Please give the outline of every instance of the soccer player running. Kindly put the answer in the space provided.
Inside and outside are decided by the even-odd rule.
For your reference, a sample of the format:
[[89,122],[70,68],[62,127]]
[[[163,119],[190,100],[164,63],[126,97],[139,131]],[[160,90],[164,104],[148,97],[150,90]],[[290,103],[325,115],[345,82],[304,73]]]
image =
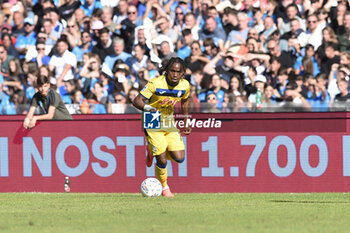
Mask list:
[[[65,106],[59,94],[55,91],[50,88],[50,79],[45,76],[40,76],[37,78],[36,85],[38,91],[33,97],[31,103],[29,111],[23,123],[23,127],[27,129],[31,129],[31,128],[35,127],[37,120],[72,120],[72,118]],[[39,105],[46,114],[40,115],[34,115],[35,111]]]
[[172,58],[164,65],[162,75],[151,80],[147,84],[141,91],[139,95],[134,99],[133,103],[136,108],[145,111],[159,111],[161,116],[161,129],[157,130],[151,129],[144,129],[145,134],[148,146],[148,152],[146,160],[146,166],[151,167],[153,162],[153,158],[156,157],[156,165],[155,169],[157,178],[161,183],[163,187],[162,195],[166,197],[174,197],[167,183],[167,160],[171,160],[178,163],[182,163],[184,161],[185,149],[179,129],[176,128],[175,124],[169,124],[169,122],[174,122],[174,107],[177,102],[181,101],[181,107],[185,125],[183,133],[187,135],[191,133],[191,129],[187,123],[188,117],[189,102],[188,97],[189,97],[190,85],[188,81],[184,79],[185,67],[186,67],[184,62],[181,58],[175,57],[177,58]]

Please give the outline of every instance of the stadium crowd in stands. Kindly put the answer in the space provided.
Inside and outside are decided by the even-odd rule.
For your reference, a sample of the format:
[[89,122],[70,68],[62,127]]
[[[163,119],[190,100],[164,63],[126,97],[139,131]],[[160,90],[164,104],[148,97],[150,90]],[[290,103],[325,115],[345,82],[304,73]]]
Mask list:
[[313,111],[346,110],[350,99],[349,89],[350,63],[350,6],[347,0],[164,0],[5,0],[1,2],[0,21],[0,114],[26,114],[31,100],[36,92],[35,81],[41,74],[50,78],[52,88],[60,94],[71,114],[138,113],[130,103],[149,80],[160,75],[159,67],[172,57],[181,57],[187,65],[186,78],[191,84],[191,112],[209,112],[290,111]]

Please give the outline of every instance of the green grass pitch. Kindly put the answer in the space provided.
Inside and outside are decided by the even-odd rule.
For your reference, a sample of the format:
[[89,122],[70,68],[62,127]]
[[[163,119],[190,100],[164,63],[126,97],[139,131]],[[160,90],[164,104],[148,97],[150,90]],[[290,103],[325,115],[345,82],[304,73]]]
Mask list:
[[0,232],[20,232],[24,233],[39,232],[125,232],[212,232],[216,233],[223,232],[274,232],[278,233],[289,232],[318,232],[338,232],[350,232],[350,193],[283,194],[245,194],[241,193],[219,194],[178,194],[172,199],[162,197],[154,198],[146,198],[138,194],[89,194],[67,193],[2,193],[0,197]]

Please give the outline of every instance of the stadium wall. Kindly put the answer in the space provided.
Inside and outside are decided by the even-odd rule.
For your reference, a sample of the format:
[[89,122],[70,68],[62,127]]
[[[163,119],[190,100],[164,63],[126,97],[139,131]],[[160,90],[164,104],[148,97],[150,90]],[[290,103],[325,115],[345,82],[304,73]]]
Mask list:
[[[174,192],[350,192],[350,113],[327,113],[266,113],[224,114],[195,114],[191,117],[203,121],[209,119],[222,122],[220,128],[195,127],[191,135],[183,137],[186,147],[186,160],[180,165],[168,162],[169,184]],[[33,130],[24,130],[22,126],[23,116],[0,116],[0,192],[63,192],[65,176],[70,176],[71,192],[138,192],[142,179],[155,176],[154,167],[146,168],[144,161],[146,149],[139,115],[75,115],[73,121],[40,121]]]

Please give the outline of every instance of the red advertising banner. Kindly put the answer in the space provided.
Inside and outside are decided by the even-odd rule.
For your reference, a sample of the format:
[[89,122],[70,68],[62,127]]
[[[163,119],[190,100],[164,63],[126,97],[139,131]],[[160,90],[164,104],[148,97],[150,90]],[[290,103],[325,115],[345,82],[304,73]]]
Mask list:
[[[350,122],[350,115],[346,113],[256,113],[254,114],[192,114],[194,128],[191,135],[183,137],[186,148],[186,159],[182,164],[168,163],[169,184],[174,192],[350,192],[350,130],[348,126]],[[146,154],[146,144],[139,115],[75,115],[73,121],[42,121],[32,130],[23,129],[21,116],[4,116],[0,118],[0,192],[63,192],[65,176],[70,176],[71,192],[139,192],[141,182],[146,178],[155,176],[154,167],[147,168],[144,161]],[[220,128],[213,126],[220,121]]]

